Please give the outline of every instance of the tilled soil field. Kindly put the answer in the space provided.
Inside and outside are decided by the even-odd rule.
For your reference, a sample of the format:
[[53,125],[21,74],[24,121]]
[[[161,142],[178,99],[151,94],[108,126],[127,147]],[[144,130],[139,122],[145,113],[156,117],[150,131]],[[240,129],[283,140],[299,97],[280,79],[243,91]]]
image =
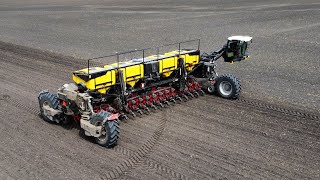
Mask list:
[[34,49],[1,42],[0,47],[0,118],[0,179],[151,179],[320,179],[320,146],[319,141],[320,133],[319,129],[320,115],[316,112],[273,104],[243,96],[239,100],[231,101],[208,95],[188,101],[136,119],[120,122],[121,134],[119,145],[112,149],[107,149],[94,144],[90,138],[80,138],[78,129],[74,127],[65,127],[44,122],[39,116],[37,96],[41,90],[46,89],[53,91],[65,83],[71,82],[70,72],[83,67],[85,61]]

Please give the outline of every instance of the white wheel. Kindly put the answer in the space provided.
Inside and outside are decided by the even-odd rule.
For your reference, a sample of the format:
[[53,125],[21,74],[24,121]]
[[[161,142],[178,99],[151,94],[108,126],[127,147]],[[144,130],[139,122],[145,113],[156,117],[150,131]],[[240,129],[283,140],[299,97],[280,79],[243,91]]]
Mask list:
[[230,82],[226,81],[222,81],[219,85],[219,89],[220,93],[224,96],[230,96],[232,92],[232,86]]
[[53,116],[51,116],[51,114],[48,109],[52,108],[48,102],[49,101],[44,101],[41,108],[42,108],[42,112],[44,112],[42,114],[45,118],[51,120],[49,121],[54,121]]
[[43,92],[45,93],[41,93],[38,98],[39,99],[40,111],[41,115],[45,121],[50,122],[59,122],[56,116],[52,116],[52,114],[49,109],[59,110],[58,109],[59,101],[57,96],[58,95],[47,92]]
[[107,120],[103,125],[103,121],[111,115],[112,114],[104,111],[100,111],[100,112],[96,114],[90,119],[90,123],[97,126],[102,126],[101,136],[95,138],[95,142],[100,145],[106,147],[110,148],[115,146],[117,143],[119,136],[120,131],[119,129],[119,125],[117,120],[113,120],[111,121]]
[[228,75],[223,75],[218,77],[216,80],[216,82],[215,87],[218,94],[219,95],[224,98],[229,99],[235,99],[239,98],[241,89],[240,81],[233,75],[227,74]]

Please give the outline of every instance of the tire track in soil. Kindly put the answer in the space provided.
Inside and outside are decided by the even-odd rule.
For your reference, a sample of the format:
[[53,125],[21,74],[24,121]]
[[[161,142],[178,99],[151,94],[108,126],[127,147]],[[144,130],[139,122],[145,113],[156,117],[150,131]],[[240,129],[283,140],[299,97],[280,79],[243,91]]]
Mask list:
[[[226,123],[217,122],[215,121],[217,123],[227,127],[231,129],[239,129],[243,131],[248,133],[252,133],[260,135],[264,137],[265,138],[269,138],[271,140],[275,140],[273,139],[280,141],[280,140],[266,135],[266,134],[260,132],[255,130],[247,130],[241,127],[240,127]],[[191,116],[195,114],[192,114],[185,111],[179,111],[191,117]],[[200,115],[198,116],[206,120],[211,120],[210,118],[203,116]],[[259,146],[252,145],[254,144],[250,144],[242,143],[245,145],[251,146],[255,146],[257,148],[259,148]],[[225,137],[223,138],[229,139],[233,141],[235,141],[236,140],[229,137]],[[289,146],[293,146],[292,145],[286,142],[281,141],[283,143],[284,143]],[[216,134],[208,131],[207,133],[215,134],[215,135],[219,136],[219,134]],[[297,147],[300,148],[301,148],[301,145]],[[186,126],[189,126],[185,124],[183,124]],[[230,117],[233,118],[237,118],[235,117]],[[205,132],[207,131],[201,130]],[[279,154],[277,155],[281,155],[283,154]],[[293,157],[292,157],[293,159],[295,158]],[[311,151],[313,150],[308,150]],[[315,152],[317,151],[312,151]],[[261,150],[263,150],[262,148]],[[275,154],[277,154],[276,152]]]
[[[309,138],[318,139],[320,138],[320,135],[317,128],[320,124],[320,116],[315,113],[306,112],[299,110],[292,110],[279,106],[272,105],[267,103],[262,103],[258,101],[247,99],[240,99],[233,102],[236,102],[231,105],[241,109],[250,111],[250,108],[254,108],[253,110],[260,113],[264,114],[268,117],[273,117],[279,120],[275,122],[277,122],[277,126],[282,126],[280,127],[288,128],[289,132],[297,135]],[[222,98],[215,97],[209,97],[220,104],[229,104],[231,103]],[[263,123],[271,128],[275,123],[262,121],[257,121]],[[298,124],[302,125],[297,130],[296,125]],[[272,129],[277,131],[277,127]],[[245,101],[246,103],[241,103]],[[242,105],[244,104],[247,106]]]
[[[315,120],[316,122],[316,119],[311,119],[308,117],[319,117],[315,115],[311,115],[305,112],[298,111],[298,112],[293,111],[289,111],[284,108],[275,106],[274,105],[272,109],[264,109],[263,112],[266,113],[270,113],[265,116],[274,117],[273,113],[283,113],[278,111],[280,110],[278,109],[283,109],[286,114],[285,113],[286,116],[281,117],[277,117],[275,118],[280,119],[291,120],[291,118],[287,116],[297,117],[296,116],[296,114],[300,114],[298,118],[304,118],[308,120]],[[257,130],[249,128],[245,128],[233,125],[229,125],[228,123],[224,122],[219,122],[219,123],[230,127],[231,128],[238,128],[245,132],[251,133],[250,132],[259,134],[264,137],[271,138],[273,138],[279,141],[288,145],[289,146],[295,146],[301,148],[305,146],[303,144],[299,144],[299,142],[294,141],[287,142],[280,138],[271,134],[266,134]],[[219,104],[223,104],[225,103],[229,104],[231,103],[227,101],[216,96],[215,101],[221,103]],[[244,106],[240,103],[232,104],[232,106],[243,108],[247,106]],[[311,147],[307,150],[318,153],[316,152],[320,151],[316,148],[311,148]],[[196,106],[187,104],[186,106],[191,108],[201,110]],[[312,138],[317,139],[319,138],[319,135],[315,135],[311,134],[312,137]],[[260,103],[262,107],[271,106],[268,104],[263,105],[265,104]],[[210,113],[210,111],[206,109],[200,109],[205,112]],[[254,110],[261,110],[260,107],[255,108]],[[273,128],[270,126],[273,130],[278,131],[278,130]],[[262,122],[266,125],[268,125],[268,123],[264,122]],[[256,125],[257,127],[261,124],[257,123]],[[289,112],[293,112],[293,114],[289,114]],[[304,117],[303,114],[307,114]],[[251,122],[249,123],[253,124],[255,123]],[[257,104],[253,102],[252,104]],[[203,117],[201,118],[205,118],[207,117]],[[279,126],[279,124],[276,125]],[[311,135],[310,134],[306,134],[309,135]],[[188,112],[183,112],[186,113]],[[306,132],[301,132],[304,133]]]
[[86,62],[82,62],[85,60],[77,59],[71,57],[45,51],[43,51],[36,49],[27,47],[4,42],[0,41],[0,50],[6,51],[19,56],[23,56],[28,57],[32,59],[39,60],[43,60],[52,63],[56,64],[63,65],[70,67],[82,68],[84,64],[88,64]]
[[165,173],[175,179],[187,180],[188,178],[185,176],[172,170],[171,168],[167,168],[166,166],[163,166],[157,163],[152,160],[148,160],[148,159],[144,161],[144,165],[145,165],[150,168],[154,170],[155,170]]
[[[228,149],[228,146],[222,148],[221,146],[217,146],[211,143],[210,150],[216,152],[212,155],[211,153],[207,154],[201,151],[197,151],[198,155],[201,154],[198,158],[207,163],[210,163],[215,164],[215,167],[225,172],[235,173],[235,172],[220,164],[232,164],[232,161],[241,164],[249,163],[251,164],[246,166],[254,169],[255,167],[259,167],[259,163],[255,162],[252,158],[248,157],[246,157],[242,159],[243,155],[236,153],[238,157],[228,157],[228,160],[224,159],[225,156],[222,155],[224,153],[221,153],[221,149],[226,148],[224,150]],[[202,140],[196,139],[192,139],[195,141],[199,142],[201,144],[205,144],[209,142],[207,142]],[[205,155],[206,157],[210,157],[210,160],[203,159],[201,155]],[[211,132],[210,134],[220,136],[219,133],[215,133]],[[177,133],[176,131],[178,137],[183,137],[183,134]],[[188,129],[195,126],[189,126],[191,127],[181,130],[184,131],[188,131],[185,129]],[[188,117],[192,117],[188,114],[184,114]],[[222,156],[216,155],[214,154],[218,153]],[[237,176],[242,176],[241,174],[237,174]],[[178,149],[173,148],[177,151],[179,151],[179,149]],[[202,130],[203,133],[207,134],[207,133]],[[167,142],[171,142],[171,140],[167,140]],[[223,137],[229,139],[231,139],[228,137]],[[182,126],[186,126],[185,123],[184,125],[180,125]],[[215,162],[219,162],[220,163],[215,163]],[[173,128],[177,128],[176,126]],[[166,147],[169,148],[169,147],[170,146]]]
[[[163,165],[162,163],[157,162],[153,161],[155,160],[149,159],[149,155],[154,149],[150,151],[150,152],[145,158],[142,165],[147,167],[151,170],[158,171],[164,173],[165,173],[171,177],[171,178],[178,179],[187,180],[188,178],[180,173],[177,172],[170,168]],[[119,145],[118,145],[113,149],[116,151],[129,157],[130,157],[136,152],[134,152],[123,147]],[[125,173],[129,172],[133,169],[130,170],[123,173]]]
[[0,100],[3,100],[19,108],[21,108],[33,114],[38,115],[40,114],[38,110],[35,109],[24,104],[12,99],[10,96],[5,94],[6,95],[2,95],[2,98]]
[[[161,119],[160,124],[150,139],[137,151],[133,152],[130,150],[120,146],[115,147],[114,150],[129,157],[129,159],[125,161],[108,173],[106,178],[109,179],[122,176],[125,172],[129,172],[135,168],[142,165],[147,166],[151,168],[167,174],[174,178],[184,179],[185,177],[179,173],[177,173],[171,169],[157,163],[152,160],[148,159],[148,155],[150,154],[157,144],[162,135],[165,128],[166,123],[167,119]],[[82,62],[79,60],[74,60],[74,58],[57,55],[52,53],[52,54],[46,52],[41,54],[40,50],[31,50],[28,48],[13,45],[12,47],[3,46],[3,43],[0,42],[0,49],[11,52],[20,56],[25,56],[31,59],[40,59],[46,62],[55,64],[68,66],[68,68],[83,68],[83,65],[86,65],[86,62]],[[298,118],[304,118],[316,122],[320,119],[318,115],[316,115],[301,111],[296,111],[272,105],[246,99],[241,99],[232,102],[240,106],[244,104],[248,106],[253,108],[258,109],[264,112],[275,112],[284,114],[286,116],[290,116]],[[39,111],[24,104],[14,100],[9,97],[11,96],[3,95],[0,99],[0,101],[6,101],[20,108],[24,109],[37,115],[39,114]],[[28,69],[32,69],[28,63],[29,62],[23,62],[23,67]],[[221,102],[231,102],[228,100],[220,99]],[[209,96],[210,100],[211,99],[216,97]]]
[[[41,59],[41,61],[47,62],[51,64],[66,65],[68,69],[77,67],[78,69],[83,68],[83,65],[87,66],[87,62],[83,60],[73,59],[75,58],[54,54],[56,53],[44,52],[39,50],[13,44],[9,43],[5,43],[0,41],[0,50],[2,50],[6,57],[1,57],[4,61],[24,68],[31,69],[38,72],[39,69],[35,67],[33,62],[31,63],[29,62],[33,59]],[[144,160],[151,151],[156,144],[163,132],[166,123],[166,119],[161,119],[159,126],[148,141],[136,152],[132,152],[129,154],[129,150],[123,147],[116,146],[115,151],[125,155],[130,155],[130,158],[115,168],[107,174],[107,178],[118,177],[124,172],[127,172],[142,164],[143,164]],[[16,100],[11,99],[9,95],[2,95],[0,100],[4,100],[9,103],[17,107],[25,110],[29,112],[38,116],[40,115],[39,111],[20,102]],[[176,173],[172,173],[174,171],[162,166],[158,164],[156,167],[161,167],[161,169],[165,169],[172,174],[177,174],[172,178],[179,177],[183,177],[183,175]],[[12,61],[9,59],[17,59],[13,56],[16,55],[23,61]],[[47,66],[42,71],[50,72]],[[98,65],[98,63],[90,63],[90,65]],[[50,73],[53,76],[58,74],[54,73]],[[60,79],[61,78],[65,77],[59,74]],[[152,163],[153,166],[156,163]]]
[[[124,174],[129,172],[137,167],[142,165],[146,165],[150,168],[167,174],[173,178],[184,179],[188,179],[183,175],[176,172],[170,168],[164,166],[158,163],[153,162],[153,160],[148,160],[148,156],[152,151],[157,144],[160,138],[163,133],[167,119],[166,118],[162,118],[158,127],[151,137],[138,151],[134,152],[121,146],[116,146],[114,149],[115,151],[120,153],[129,157],[129,159],[125,160],[111,171],[108,172],[106,176],[107,179],[112,179],[121,177]],[[239,105],[244,105],[240,102],[248,102],[249,106],[253,106],[260,110],[260,107],[265,108],[270,111],[274,111],[280,113],[284,113],[289,116],[293,116],[296,117],[297,115],[301,118],[311,119],[317,120],[318,116],[316,115],[311,115],[305,112],[289,110],[281,107],[273,106],[259,102],[255,102],[250,100],[245,100],[239,101]],[[9,95],[2,95],[0,100],[10,103],[19,108],[21,108],[33,114],[39,115],[39,111],[15,100],[11,99]],[[191,106],[189,107],[196,108]],[[166,113],[163,114],[166,115]]]
[[[61,172],[65,174],[67,173],[66,168],[69,167],[75,167],[67,174],[73,174],[77,172],[75,171],[81,170],[82,173],[79,173],[79,176],[88,176],[84,174],[93,174],[93,179],[97,179],[97,176],[103,177],[105,172],[98,168],[104,166],[98,166],[102,163],[97,162],[98,167],[91,166],[97,161],[87,160],[85,164],[81,159],[87,159],[88,157],[81,154],[85,151],[79,151],[79,155],[74,149],[75,147],[73,141],[74,140],[78,141],[78,139],[88,142],[82,142],[82,145],[76,147],[81,147],[82,150],[86,149],[89,152],[96,152],[96,150],[104,150],[105,154],[109,154],[108,151],[110,152],[109,158],[107,158],[112,160],[118,159],[117,161],[119,164],[124,156],[119,155],[121,154],[113,153],[110,151],[113,151],[90,143],[89,139],[82,139],[77,135],[77,129],[73,129],[66,131],[66,129],[58,128],[55,132],[59,133],[63,131],[69,135],[76,136],[77,139],[69,137],[69,141],[61,142],[50,143],[47,147],[54,146],[48,149],[50,151],[46,152],[41,151],[32,152],[34,153],[38,152],[40,156],[43,156],[42,160],[40,165],[45,164],[41,167],[51,168],[56,172]],[[35,144],[31,139],[26,139],[25,141],[30,149],[37,149],[40,141]],[[33,119],[39,122],[39,118],[32,113],[22,108],[20,112],[24,112],[27,114],[33,115]],[[22,130],[19,134],[15,135],[15,139],[16,138],[24,139],[25,138],[21,132],[26,132]],[[19,156],[26,155],[26,158],[30,157],[30,155],[23,151],[19,151],[24,153]],[[63,144],[64,144],[64,151],[60,149],[55,149],[55,147],[59,148]],[[48,128],[54,124],[51,125],[45,122],[41,122],[47,125]],[[11,136],[13,132],[9,132],[6,136]],[[37,171],[37,175],[45,174]],[[9,103],[12,107],[18,107],[13,104]],[[47,135],[49,136],[53,134],[45,134],[44,133],[44,137]],[[97,157],[93,157],[89,159],[97,159]],[[6,127],[10,127],[11,124],[6,125]],[[13,154],[11,159],[15,159]],[[63,159],[59,158],[63,154]],[[38,154],[32,154],[33,157]],[[26,127],[27,129],[31,129],[30,127]],[[76,152],[77,156],[73,156]],[[36,170],[40,168],[32,168]],[[46,165],[47,161],[50,163]],[[96,147],[90,147],[91,145]],[[107,166],[110,168],[113,166]],[[69,146],[65,146],[67,144]]]
[[[157,144],[164,131],[167,120],[166,113],[163,113],[164,117],[160,119],[160,124],[151,137],[138,151],[134,152],[124,147],[118,145],[114,148],[115,152],[118,152],[124,155],[128,156],[129,159],[125,160],[111,171],[106,174],[106,179],[113,179],[117,178],[121,176],[125,173],[127,173],[139,166],[143,165],[147,165],[149,168],[163,172],[169,175],[173,178],[184,179],[188,179],[183,175],[176,172],[170,168],[154,162],[147,160],[148,156],[152,151]],[[1,100],[11,104],[18,108],[20,108],[38,116],[41,115],[39,111],[35,109],[17,101],[13,99],[8,95],[2,95],[0,99]]]
[[274,112],[283,113],[283,114],[295,117],[303,118],[311,120],[318,121],[320,120],[320,116],[319,115],[311,114],[306,112],[302,112],[297,110],[293,110],[287,109],[269,104],[263,103],[256,101],[256,102],[254,101],[241,98],[236,101],[240,102],[242,104],[246,104],[246,105],[264,110],[270,110]]
[[107,179],[113,179],[118,178],[124,174],[125,173],[139,166],[141,166],[148,157],[148,156],[157,144],[164,131],[167,120],[166,114],[164,112],[164,118],[160,118],[160,124],[151,137],[142,147],[135,152],[126,160],[111,171],[107,172],[107,176],[106,174]]
[[[136,168],[137,166],[141,166],[141,164],[145,164],[152,165],[153,168],[158,167],[157,169],[159,170],[175,177],[184,177],[179,174],[171,175],[173,174],[171,170],[163,166],[157,166],[151,163],[146,163],[146,161],[141,160],[143,156],[141,156],[133,155],[136,157],[133,157],[135,161],[134,161],[130,163],[130,159],[127,163],[129,165],[125,166],[121,165],[111,172],[109,173],[108,177],[120,177],[121,174],[123,174],[123,172],[129,172],[131,168],[132,169]],[[30,107],[18,102],[11,99],[11,103],[16,105],[16,106],[20,108],[25,109],[35,114],[39,114],[38,111],[33,108],[30,108]],[[294,113],[294,115],[296,114],[300,114],[300,116],[306,115],[307,116],[303,118],[314,117],[318,117],[316,116],[311,116],[305,113],[304,113],[298,112],[300,113]],[[2,100],[6,100],[10,99],[10,96],[4,95],[3,95],[1,99]],[[281,110],[287,113],[287,114],[293,111],[287,111],[287,110],[282,108]],[[279,110],[278,106],[270,109],[276,109],[276,111],[280,111]],[[128,154],[128,150],[127,153],[125,149],[121,151],[125,153],[123,154]],[[259,105],[265,105],[263,104],[259,103],[261,104]],[[269,107],[271,106],[267,106],[265,107]],[[139,158],[138,159],[138,160],[135,159]],[[122,171],[122,172],[120,171],[121,169]]]
[[[66,66],[80,69],[85,68],[89,65],[87,59],[75,59],[74,57],[66,56],[59,54],[46,51],[42,51],[38,49],[31,48],[23,46],[5,42],[0,41],[0,50],[12,53],[13,54],[21,56],[25,56],[34,59],[39,59],[47,61],[55,64],[64,65]],[[101,66],[105,65],[106,61],[105,60],[103,64],[100,60],[99,62],[90,62],[90,66]]]
[[[307,124],[307,125],[316,127],[319,126],[320,122],[320,117],[317,113],[313,113],[301,110],[292,110],[279,106],[272,105],[267,103],[262,103],[259,101],[248,99],[243,98],[233,101],[232,105],[237,107],[238,108],[252,108],[256,111],[262,112],[268,116],[277,117],[275,118],[285,120],[291,122],[296,122],[302,124]],[[210,96],[209,98],[221,104],[230,104],[230,101],[217,97]],[[300,133],[304,133],[307,134],[316,138],[319,138],[317,134],[312,133],[304,131]],[[301,117],[303,119],[307,121],[299,121]],[[242,106],[245,104],[247,106]]]
[[[260,103],[261,106],[268,106],[268,107],[272,106],[274,107],[267,110],[263,110],[262,115],[268,117],[274,117],[275,113],[282,115],[278,112],[280,108],[282,113],[283,110],[286,114],[276,118],[280,120],[283,119],[291,119],[291,115],[297,119],[296,114],[299,114],[299,118],[305,118],[308,120],[319,116],[312,114],[311,116],[308,112],[287,110],[287,109],[273,105],[268,104]],[[283,147],[285,146],[292,147],[289,149],[296,149],[294,150],[300,149],[300,150],[309,152],[311,157],[317,158],[317,154],[316,156],[315,153],[319,153],[319,148],[313,147],[311,150],[308,143],[304,144],[296,140],[295,142],[291,134],[285,138],[291,138],[292,140],[288,142],[286,140],[273,135],[270,138],[270,135],[260,134],[264,137],[268,138],[275,143],[280,141]],[[238,109],[243,109],[244,112],[249,111],[257,112],[261,114],[261,111],[258,106],[257,108],[250,106],[246,106],[246,104],[238,103],[231,103],[226,100],[217,97],[213,97],[209,99],[215,99],[217,104],[221,104],[223,106],[228,104],[231,105],[230,109],[234,108]],[[233,124],[229,124],[227,119],[226,123],[218,121],[217,123],[227,126],[231,125],[231,129],[239,129],[242,131],[250,133],[252,130],[252,133],[261,133],[260,131],[256,131],[254,128],[242,127]],[[304,159],[299,159],[298,157],[285,155],[282,151],[279,155],[286,158],[292,159],[291,162],[295,162],[298,161],[304,164]],[[195,105],[186,104],[191,108],[199,110],[197,112],[203,111],[205,114],[210,113],[212,114],[212,111],[205,109],[200,109]],[[181,110],[181,113],[185,113],[194,116],[198,115],[191,114],[186,110]],[[197,114],[202,118],[209,120],[207,116],[201,114]],[[318,138],[314,137],[311,142],[316,143]],[[252,105],[260,102],[253,101]],[[238,119],[236,115],[230,117]],[[298,155],[301,157],[306,156],[303,154]],[[253,144],[248,144],[249,147],[256,143],[251,143]],[[227,137],[223,136],[223,137],[228,139],[231,137],[227,136]],[[274,156],[268,153],[270,158]],[[266,125],[266,122],[262,122],[262,124]],[[268,125],[268,129],[273,127]],[[250,123],[254,123],[254,121],[249,121]],[[252,100],[244,100],[252,102]],[[277,131],[281,130],[281,126]],[[306,138],[310,138],[311,137],[305,136]],[[264,143],[266,141],[260,140]],[[276,151],[275,155],[279,153]],[[220,113],[221,116],[224,113]],[[258,118],[259,120],[264,118]],[[308,145],[306,149],[305,145]],[[258,148],[259,150],[259,146],[255,146]],[[289,173],[286,169],[285,171]],[[273,125],[277,125],[277,123]],[[299,176],[303,176],[302,174]],[[260,125],[261,127],[261,122]]]
[[[73,68],[79,68],[79,69],[83,68],[83,65],[87,65],[87,62],[82,62],[86,60],[80,59],[75,59],[75,58],[58,54],[31,48],[10,43],[0,41],[0,48],[1,50],[10,52],[19,56],[25,56],[34,59],[40,59],[44,61],[61,65],[67,65]],[[252,100],[240,98],[232,102],[240,102],[240,104],[245,104],[249,106],[266,110],[270,110],[292,116],[297,117],[318,121],[320,120],[320,115],[317,115],[305,112],[283,108],[279,106],[274,106],[274,105]],[[219,99],[226,102],[227,100],[212,96],[207,96],[211,99],[215,100]],[[27,65],[26,68],[31,68],[30,63],[28,67]],[[76,66],[80,64],[82,66]]]
[[[248,168],[255,169],[256,172],[259,171],[261,177],[263,173],[267,172],[272,173],[277,176],[276,180],[277,179],[285,175],[283,175],[283,174],[270,169],[270,167],[261,167],[260,162],[249,156],[247,156],[237,152],[232,153],[237,155],[235,157],[231,157],[225,158],[224,152],[220,150],[223,149],[228,152],[227,148],[233,148],[227,145],[223,146],[211,145],[212,151],[213,151],[220,155],[213,155],[210,153],[206,153],[201,151],[197,151],[198,154],[202,154],[199,157],[203,157],[202,155],[204,155],[211,158],[216,160],[216,162],[221,162],[218,164],[216,164],[216,167],[220,168],[228,172],[234,172],[221,166],[221,163],[230,164],[234,162],[241,164],[246,164],[247,169]],[[237,142],[236,138],[227,137],[222,135],[217,132],[218,133],[210,132],[206,132],[210,134],[214,135],[218,137],[223,136],[224,139],[228,139],[232,142]],[[255,145],[248,143],[241,142],[243,146],[253,147],[257,150],[263,151],[264,149],[257,145]],[[288,173],[288,170],[286,170],[277,166],[273,166],[277,169],[282,172],[284,172]],[[189,114],[185,111],[180,111],[183,113],[187,116],[190,117],[195,114]],[[198,139],[194,141],[196,141],[201,143],[202,144],[206,144],[206,141],[202,141]],[[237,127],[235,127],[229,126],[228,124],[221,124],[233,129]],[[210,120],[209,119],[202,116],[197,116],[208,120]],[[219,141],[219,145],[224,143]],[[206,133],[204,130],[201,131],[204,133]],[[273,155],[269,152],[268,153],[269,155]],[[277,153],[272,154],[277,156]],[[206,158],[201,160],[206,161]],[[268,179],[268,176],[263,177]],[[188,127],[192,129],[193,126]],[[179,136],[184,136],[181,134],[179,134]],[[185,123],[184,126],[188,126]],[[186,128],[182,130],[186,131]],[[252,133],[256,133],[256,131],[252,132]],[[210,164],[210,161],[206,162]],[[306,178],[303,175],[302,178]],[[241,128],[241,130],[245,130],[243,129]],[[175,150],[179,151],[178,149]],[[251,133],[250,131],[248,132]],[[169,141],[171,140],[166,140]],[[260,168],[255,168],[258,167]]]
[[[273,112],[277,112],[280,113],[294,117],[304,118],[307,119],[318,122],[320,121],[320,115],[318,115],[308,112],[303,112],[300,110],[293,110],[287,109],[283,107],[261,102],[256,100],[253,100],[245,98],[240,98],[231,102],[239,103],[237,104],[242,105],[244,104],[248,106],[253,107],[257,109],[265,110],[269,110]],[[213,96],[210,96],[210,99],[219,100],[217,101],[224,102],[228,102],[228,100]]]

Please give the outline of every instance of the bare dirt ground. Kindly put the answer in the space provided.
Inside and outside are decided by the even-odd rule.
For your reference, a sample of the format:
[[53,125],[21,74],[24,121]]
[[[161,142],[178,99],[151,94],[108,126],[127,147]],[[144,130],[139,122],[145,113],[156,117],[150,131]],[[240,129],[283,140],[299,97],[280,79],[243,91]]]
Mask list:
[[126,179],[277,179],[319,179],[320,146],[319,141],[319,114],[280,106],[243,98],[238,101],[230,101],[212,96],[205,96],[150,115],[121,123],[121,137],[119,145],[113,149],[106,149],[94,144],[88,140],[80,138],[77,129],[68,129],[42,121],[38,115],[37,95],[39,91],[46,88],[53,89],[68,81],[69,72],[73,69],[79,68],[79,60],[1,42],[0,47],[1,60],[0,65],[0,78],[1,117],[0,174],[2,179],[9,177],[15,179],[105,179],[113,178]]
[[[172,4],[160,1],[110,1],[106,2],[94,1],[89,5],[84,1],[42,1],[42,5],[39,0],[25,1],[3,1],[0,6],[0,66],[0,179],[248,179],[320,179],[320,113],[319,38],[319,3],[315,1],[306,1],[302,2],[291,0],[281,4],[276,1],[239,1],[243,4],[234,5],[232,1],[214,2],[204,1],[197,3],[190,1],[178,1]],[[37,94],[44,89],[54,91],[63,84],[71,82],[70,72],[84,67],[86,62],[81,59],[117,51],[180,40],[200,38],[204,41],[203,48],[207,51],[214,47],[220,47],[229,34],[247,34],[255,37],[251,51],[252,61],[246,61],[233,66],[220,66],[222,72],[233,72],[239,76],[243,85],[243,93],[240,100],[230,101],[207,95],[137,119],[120,123],[121,135],[119,145],[112,149],[103,148],[79,136],[78,129],[65,127],[44,122],[38,115]]]

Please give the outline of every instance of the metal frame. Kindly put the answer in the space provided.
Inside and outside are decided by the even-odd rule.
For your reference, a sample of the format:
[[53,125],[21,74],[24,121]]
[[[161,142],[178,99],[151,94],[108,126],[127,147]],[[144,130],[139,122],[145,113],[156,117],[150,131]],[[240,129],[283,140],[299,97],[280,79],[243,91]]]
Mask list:
[[[87,73],[89,77],[90,69],[90,61],[111,57],[116,57],[116,60],[118,64],[118,67],[115,67],[114,71],[120,69],[119,65],[120,59],[120,55],[129,54],[131,54],[135,52],[142,52],[142,62],[136,64],[136,65],[140,65],[145,63],[145,51],[148,50],[154,49],[156,48],[157,52],[157,60],[159,60],[160,52],[160,48],[176,45],[178,45],[178,50],[179,54],[177,55],[180,55],[181,51],[181,44],[192,42],[198,42],[197,50],[199,51],[200,49],[200,39],[192,39],[194,40],[190,40],[177,43],[168,44],[156,47],[144,48],[146,49],[137,49],[125,52],[118,53],[104,56],[92,58],[87,60]],[[96,89],[97,85],[96,82],[94,81],[95,87]],[[104,84],[100,84],[97,86],[102,85]],[[105,83],[108,84],[109,82]]]
[[178,45],[179,54],[180,56],[181,48],[181,44],[189,43],[190,42],[194,42],[198,41],[198,45],[197,50],[200,50],[200,39],[194,39],[192,40],[184,41],[176,43],[162,45],[162,46],[146,48],[144,49],[137,49],[125,52],[117,53],[109,55],[99,57],[95,57],[87,60],[87,72],[89,76],[90,68],[90,61],[92,61],[105,58],[112,57],[116,57],[117,63],[118,63],[118,67],[115,68],[117,69],[121,68],[119,66],[120,59],[119,58],[120,55],[128,54],[132,54],[134,52],[142,52],[142,57],[143,61],[140,63],[137,64],[143,64],[145,61],[145,51],[148,50],[156,48],[157,50],[157,56],[159,60],[159,55],[160,48],[166,47],[169,46]]

